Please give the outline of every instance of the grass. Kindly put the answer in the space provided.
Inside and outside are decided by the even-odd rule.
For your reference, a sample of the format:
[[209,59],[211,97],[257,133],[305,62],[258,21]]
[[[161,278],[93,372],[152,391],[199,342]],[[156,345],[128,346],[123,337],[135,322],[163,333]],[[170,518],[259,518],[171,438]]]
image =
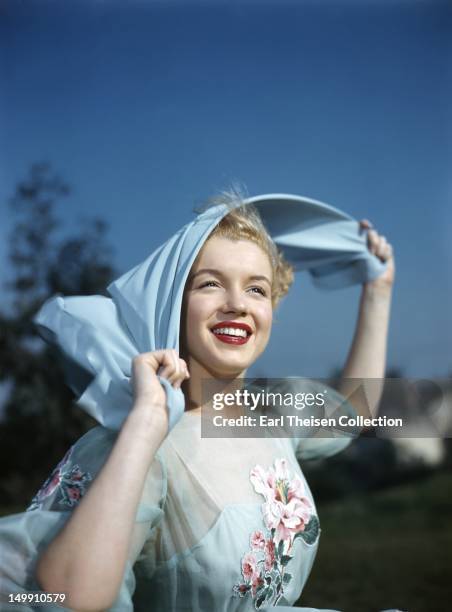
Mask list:
[[392,608],[414,612],[442,612],[452,608],[452,475],[445,473],[438,473],[427,480],[374,493],[349,497],[339,502],[318,507],[322,533],[318,555],[304,592],[297,605],[331,608],[347,612],[372,612]]

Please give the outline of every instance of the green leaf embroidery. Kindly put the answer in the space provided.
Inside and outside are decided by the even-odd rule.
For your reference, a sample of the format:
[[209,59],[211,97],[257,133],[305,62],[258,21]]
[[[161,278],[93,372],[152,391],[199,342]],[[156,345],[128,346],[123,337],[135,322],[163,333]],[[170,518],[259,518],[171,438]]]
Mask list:
[[297,536],[301,537],[307,544],[314,544],[318,537],[319,533],[319,523],[318,518],[314,515],[312,515],[307,525],[306,526],[304,531],[297,533]]
[[273,588],[270,586],[268,589],[267,594],[265,600],[267,602],[273,598],[275,593]]
[[289,583],[292,578],[292,576],[291,574],[286,572],[283,576],[283,584],[285,584]]
[[265,596],[266,594],[266,590],[264,591],[262,591],[256,601],[255,607],[258,609],[261,607],[264,602],[266,598]]
[[292,556],[288,555],[283,555],[281,558],[281,565],[285,567],[290,561],[292,558]]

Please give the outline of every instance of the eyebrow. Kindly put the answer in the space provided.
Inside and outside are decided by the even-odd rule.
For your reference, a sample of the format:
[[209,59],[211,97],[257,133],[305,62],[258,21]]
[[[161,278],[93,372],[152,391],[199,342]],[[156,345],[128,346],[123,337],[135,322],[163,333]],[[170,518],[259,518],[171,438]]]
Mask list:
[[[199,275],[205,273],[212,274],[217,276],[224,277],[223,273],[217,269],[205,268],[198,271],[192,275],[189,279],[190,281]],[[267,276],[261,275],[251,275],[247,278],[250,280],[262,280],[267,282],[271,287],[271,283]]]

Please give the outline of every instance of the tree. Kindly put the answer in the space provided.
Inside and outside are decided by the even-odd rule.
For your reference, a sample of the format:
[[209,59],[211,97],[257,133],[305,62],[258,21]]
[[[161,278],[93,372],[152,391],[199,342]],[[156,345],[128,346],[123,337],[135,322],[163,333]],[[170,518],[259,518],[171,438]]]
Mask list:
[[95,422],[74,405],[74,397],[64,382],[61,360],[57,351],[40,340],[31,320],[45,300],[56,293],[67,295],[105,294],[105,288],[116,275],[111,263],[113,251],[106,241],[107,224],[99,219],[87,220],[74,235],[65,236],[58,212],[61,200],[70,194],[70,187],[46,164],[34,164],[27,177],[18,183],[10,204],[15,223],[10,237],[9,256],[13,277],[6,285],[7,295],[11,295],[10,303],[0,306],[0,382],[9,382],[10,389],[0,425],[0,496],[5,502],[19,506],[27,502],[54,464],[58,462],[69,446]]

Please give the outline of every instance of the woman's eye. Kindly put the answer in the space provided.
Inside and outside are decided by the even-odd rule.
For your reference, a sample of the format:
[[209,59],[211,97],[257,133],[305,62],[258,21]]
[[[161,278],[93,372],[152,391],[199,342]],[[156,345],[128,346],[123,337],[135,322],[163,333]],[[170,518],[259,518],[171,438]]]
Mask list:
[[[201,289],[207,287],[217,287],[219,286],[218,282],[211,280],[202,283],[199,288]],[[266,292],[262,287],[256,286],[250,288],[250,292],[261,294],[259,295],[266,296],[267,294]]]
[[200,288],[202,288],[210,286],[217,286],[217,283],[214,281],[206,281],[200,285]]
[[266,292],[262,287],[254,286],[256,287],[251,287],[251,289],[253,292],[257,292],[264,296],[266,296]]

